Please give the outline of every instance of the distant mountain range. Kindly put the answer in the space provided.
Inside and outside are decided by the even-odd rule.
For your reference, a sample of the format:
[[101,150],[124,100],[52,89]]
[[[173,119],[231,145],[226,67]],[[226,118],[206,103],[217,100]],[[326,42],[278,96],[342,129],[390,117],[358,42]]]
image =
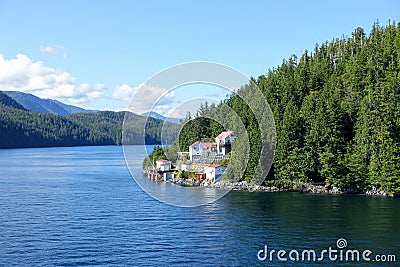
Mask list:
[[[51,99],[43,99],[28,93],[25,93],[17,91],[2,91],[7,95],[12,98],[24,108],[28,110],[39,112],[59,115],[63,116],[76,113],[89,113],[98,112],[98,110],[91,110],[85,109],[71,105],[65,104],[59,101]],[[181,119],[177,118],[169,118],[157,113],[153,111],[140,114],[144,117],[149,117],[178,124],[181,123]]]
[[7,95],[14,99],[26,109],[29,110],[40,112],[60,115],[64,116],[65,115],[77,113],[84,113],[97,112],[97,110],[89,110],[74,106],[65,104],[56,100],[48,99],[43,99],[28,93],[26,93],[15,91],[2,91]]
[[[179,129],[179,125],[174,123],[154,118],[149,118],[129,112],[99,111],[95,112],[64,104],[58,101],[39,98],[29,94],[14,92],[0,92],[0,148],[42,147],[59,146],[122,145],[122,133],[124,133],[124,144],[132,145],[150,144],[172,143]],[[127,126],[122,132],[123,121],[127,122]],[[160,131],[165,131],[162,141]]]
[[149,112],[146,112],[141,114],[141,116],[148,117],[150,117],[161,120],[179,124],[184,119],[176,118],[172,118],[166,117],[153,111]]

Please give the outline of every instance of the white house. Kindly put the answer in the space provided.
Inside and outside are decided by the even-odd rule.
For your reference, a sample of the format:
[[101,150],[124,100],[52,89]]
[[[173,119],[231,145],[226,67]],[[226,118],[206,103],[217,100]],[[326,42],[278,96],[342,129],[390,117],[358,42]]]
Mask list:
[[231,150],[231,146],[234,141],[235,137],[234,132],[230,130],[228,131],[224,131],[219,134],[215,139],[215,141],[217,145],[217,152],[218,154],[227,155]]
[[214,182],[220,178],[222,176],[226,169],[227,168],[223,166],[218,164],[210,164],[209,166],[208,164],[204,170],[204,171],[206,175],[206,179],[210,180],[213,182]]
[[[197,141],[190,145],[189,148],[189,155],[190,161],[192,161],[193,163],[194,157],[198,156],[198,157],[205,153],[212,152],[213,150],[213,143],[209,142],[205,142]],[[215,143],[214,145],[214,151],[215,149]]]
[[171,170],[171,161],[161,159],[156,161],[156,169],[159,171],[167,171]]

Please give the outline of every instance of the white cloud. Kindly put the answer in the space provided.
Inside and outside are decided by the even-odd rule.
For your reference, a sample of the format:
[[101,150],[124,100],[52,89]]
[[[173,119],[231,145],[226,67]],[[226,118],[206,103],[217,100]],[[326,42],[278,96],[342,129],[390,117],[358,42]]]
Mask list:
[[127,84],[122,84],[124,85],[116,85],[114,92],[112,94],[112,98],[121,100],[126,101],[130,101],[132,98],[134,94],[141,85],[137,87],[131,87]]
[[142,84],[136,87],[132,87],[126,84],[121,85],[117,85],[112,95],[113,98],[122,100],[126,101],[130,101],[129,110],[137,114],[141,114],[148,111],[152,110],[156,112],[161,114],[165,114],[171,109],[171,105],[175,99],[175,95],[174,91],[168,92],[167,88],[162,88],[154,86],[147,84]]
[[56,45],[44,45],[40,46],[40,50],[42,53],[46,53],[51,55],[53,57],[60,57],[64,59],[68,58],[67,57],[67,54],[63,46],[58,44],[54,44]]
[[91,85],[87,83],[78,84],[76,78],[72,76],[67,72],[44,66],[42,61],[34,62],[27,56],[22,54],[18,54],[15,59],[5,59],[1,53],[0,56],[0,90],[20,91],[30,93],[42,98],[50,98],[76,104],[77,103],[83,103],[101,97],[105,89],[104,84],[97,84]]

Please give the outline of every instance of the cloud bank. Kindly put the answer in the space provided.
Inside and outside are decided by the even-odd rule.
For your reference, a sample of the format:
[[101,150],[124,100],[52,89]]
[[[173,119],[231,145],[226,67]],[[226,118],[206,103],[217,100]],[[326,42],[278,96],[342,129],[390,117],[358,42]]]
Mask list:
[[0,55],[0,90],[19,91],[33,94],[39,97],[55,99],[67,102],[73,104],[84,103],[94,99],[100,98],[103,94],[105,89],[104,85],[99,83],[92,85],[85,83],[77,84],[77,79],[67,72],[49,67],[45,66],[42,61],[34,62],[27,56],[23,54],[19,54],[13,59],[5,59],[1,53]]

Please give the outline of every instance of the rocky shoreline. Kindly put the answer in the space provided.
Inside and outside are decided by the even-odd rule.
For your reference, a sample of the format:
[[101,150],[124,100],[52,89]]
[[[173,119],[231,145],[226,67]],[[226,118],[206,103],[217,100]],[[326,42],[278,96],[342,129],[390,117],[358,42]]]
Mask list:
[[203,187],[216,188],[224,190],[242,191],[259,192],[297,192],[301,193],[322,194],[360,194],[374,196],[393,196],[375,187],[373,187],[367,190],[363,190],[356,188],[349,188],[344,190],[333,186],[334,187],[323,185],[317,185],[309,183],[304,183],[294,190],[281,189],[277,187],[273,186],[261,186],[244,181],[236,182],[219,181],[214,183],[210,183],[205,181],[199,182],[194,179],[184,179],[176,178],[168,180],[168,182],[179,185],[183,186],[192,187]]

